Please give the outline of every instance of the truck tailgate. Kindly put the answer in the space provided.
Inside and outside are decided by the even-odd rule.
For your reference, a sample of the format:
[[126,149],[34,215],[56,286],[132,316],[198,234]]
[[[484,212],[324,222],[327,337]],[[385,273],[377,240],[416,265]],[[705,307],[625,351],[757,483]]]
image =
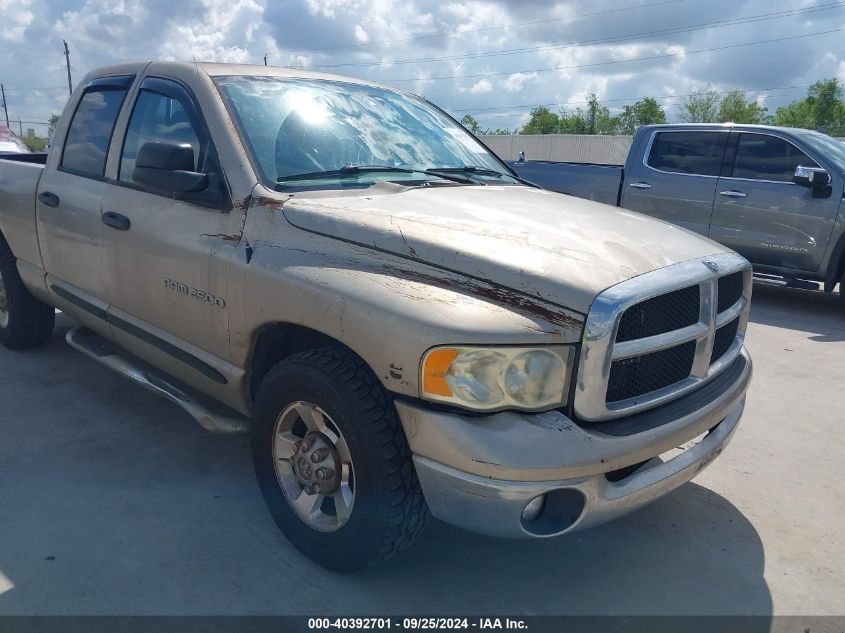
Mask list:
[[40,266],[41,259],[36,232],[36,215],[35,198],[40,178],[44,170],[44,164],[8,160],[0,158],[0,229],[8,242],[15,245],[14,254],[17,258]]

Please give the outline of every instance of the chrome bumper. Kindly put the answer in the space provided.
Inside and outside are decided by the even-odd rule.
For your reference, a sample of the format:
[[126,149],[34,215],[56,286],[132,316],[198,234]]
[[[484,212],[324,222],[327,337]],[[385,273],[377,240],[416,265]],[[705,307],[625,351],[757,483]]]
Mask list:
[[[508,412],[476,417],[432,411],[400,400],[396,404],[413,454],[415,466],[430,510],[435,517],[468,530],[500,537],[517,538],[554,536],[611,520],[645,505],[693,478],[718,456],[731,439],[741,417],[752,372],[751,362],[743,349],[741,356],[743,364],[727,387],[705,403],[696,402],[694,410],[683,411],[681,401],[667,412],[681,414],[656,426],[628,434],[615,430],[612,435],[598,430],[602,425],[577,425],[558,411],[533,415]],[[528,503],[540,495],[546,495],[546,504],[539,522],[523,521],[523,511]],[[667,462],[658,456],[711,430],[702,440]],[[607,474],[644,462],[630,474],[609,480]]]

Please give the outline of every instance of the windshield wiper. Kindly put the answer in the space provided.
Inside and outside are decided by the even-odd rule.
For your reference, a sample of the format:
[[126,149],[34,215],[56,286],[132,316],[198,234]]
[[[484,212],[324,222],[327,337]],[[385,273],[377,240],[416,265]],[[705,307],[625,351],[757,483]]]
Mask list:
[[478,184],[473,179],[457,172],[453,173],[447,172],[438,173],[430,170],[422,170],[403,167],[378,165],[349,165],[339,169],[282,176],[275,179],[278,184],[292,181],[328,179],[355,175],[365,173],[391,172],[395,173],[422,174],[464,184]]
[[471,165],[457,167],[437,167],[426,170],[426,173],[437,175],[446,175],[465,174],[469,177],[476,175],[483,176],[489,176],[499,178],[509,178],[532,187],[538,187],[535,184],[515,175],[481,166]]
[[467,165],[468,166],[454,167],[438,167],[427,169],[425,173],[431,173],[436,175],[444,173],[447,174],[473,174],[498,177],[512,177],[511,175],[481,166]]
[[313,180],[339,177],[371,172],[382,172],[413,173],[417,170],[399,167],[378,165],[350,165],[339,169],[304,173],[282,176],[277,178],[276,182],[284,182],[302,180]]

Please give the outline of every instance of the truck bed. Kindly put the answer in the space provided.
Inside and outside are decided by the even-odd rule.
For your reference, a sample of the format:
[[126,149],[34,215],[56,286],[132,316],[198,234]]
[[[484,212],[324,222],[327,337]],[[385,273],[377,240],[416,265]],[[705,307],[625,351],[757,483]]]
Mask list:
[[611,205],[618,206],[624,171],[623,165],[601,165],[597,164],[544,161],[509,161],[508,163],[517,173],[521,177],[546,189]]
[[0,152],[0,159],[16,162],[22,162],[42,165],[46,165],[47,156],[47,152],[19,153],[6,153]]

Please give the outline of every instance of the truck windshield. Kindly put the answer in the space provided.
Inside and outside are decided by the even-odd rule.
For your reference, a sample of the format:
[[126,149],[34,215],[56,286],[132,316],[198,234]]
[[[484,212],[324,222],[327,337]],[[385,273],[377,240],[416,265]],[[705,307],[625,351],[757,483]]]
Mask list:
[[816,132],[803,132],[800,136],[804,141],[825,158],[836,166],[841,175],[845,175],[845,143],[830,136]]
[[494,180],[497,184],[517,182],[494,156],[460,126],[421,99],[383,88],[338,81],[249,76],[225,76],[215,78],[220,90],[235,116],[240,134],[251,152],[265,183],[281,188],[306,187],[366,186],[387,180],[394,182],[449,180],[454,183],[474,183]]

